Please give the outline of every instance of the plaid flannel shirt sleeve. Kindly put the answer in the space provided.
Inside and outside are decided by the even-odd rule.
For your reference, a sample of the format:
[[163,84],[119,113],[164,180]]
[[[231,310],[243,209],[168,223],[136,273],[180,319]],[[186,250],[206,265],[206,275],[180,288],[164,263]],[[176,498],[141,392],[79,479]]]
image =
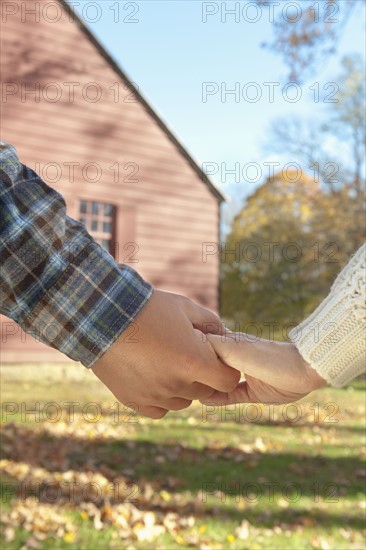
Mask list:
[[0,204],[1,208],[0,227],[0,312],[16,321],[24,331],[31,334],[44,343],[58,350],[89,368],[103,355],[131,323],[153,292],[152,286],[141,278],[135,270],[124,264],[118,265],[109,253],[93,240],[83,225],[67,216],[65,201],[59,193],[50,187],[33,171],[20,163],[15,148],[0,141]]

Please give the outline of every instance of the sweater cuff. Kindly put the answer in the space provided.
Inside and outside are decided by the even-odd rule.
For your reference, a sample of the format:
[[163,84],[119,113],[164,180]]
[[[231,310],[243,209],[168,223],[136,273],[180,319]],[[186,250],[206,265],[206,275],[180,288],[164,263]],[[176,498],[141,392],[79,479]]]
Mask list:
[[299,325],[290,331],[289,336],[301,355],[318,373],[323,378],[334,387],[340,387],[365,371],[366,339],[365,340],[366,324],[365,288],[366,283],[364,254],[360,253],[355,259],[359,265],[348,265],[335,282],[329,295],[309,317]]

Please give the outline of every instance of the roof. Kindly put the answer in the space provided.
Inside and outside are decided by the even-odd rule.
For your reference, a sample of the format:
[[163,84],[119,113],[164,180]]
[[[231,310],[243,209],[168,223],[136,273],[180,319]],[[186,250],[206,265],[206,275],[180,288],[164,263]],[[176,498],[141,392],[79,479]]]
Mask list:
[[145,109],[176,147],[184,158],[186,159],[194,171],[198,174],[200,178],[208,187],[213,194],[221,202],[226,200],[225,196],[207,176],[197,163],[168,127],[143,96],[135,87],[126,73],[113,58],[106,49],[105,49],[83,21],[70,6],[66,0],[57,0],[70,16],[70,19],[74,21],[85,35],[122,81],[133,93],[137,100],[142,104]]

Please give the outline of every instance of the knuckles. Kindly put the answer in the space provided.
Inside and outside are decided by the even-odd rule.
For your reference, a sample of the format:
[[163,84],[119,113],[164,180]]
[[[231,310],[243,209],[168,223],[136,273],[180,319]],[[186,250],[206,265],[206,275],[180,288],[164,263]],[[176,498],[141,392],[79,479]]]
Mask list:
[[[168,397],[169,398],[177,396],[187,384],[184,378],[179,378],[167,380],[164,384],[164,398]],[[160,398],[162,397],[161,395]]]
[[200,365],[200,359],[195,355],[187,354],[181,358],[179,365],[179,370],[177,382],[185,383],[186,384],[195,381],[195,374]]

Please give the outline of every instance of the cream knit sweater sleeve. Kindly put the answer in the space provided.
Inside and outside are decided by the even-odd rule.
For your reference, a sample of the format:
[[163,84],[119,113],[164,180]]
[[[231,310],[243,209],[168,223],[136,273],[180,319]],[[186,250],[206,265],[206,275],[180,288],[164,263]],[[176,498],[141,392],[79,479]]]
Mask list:
[[299,325],[290,331],[289,336],[302,356],[318,373],[324,379],[333,386],[338,387],[342,386],[366,370],[366,245],[364,244],[340,273],[333,284],[329,294],[313,313]]

